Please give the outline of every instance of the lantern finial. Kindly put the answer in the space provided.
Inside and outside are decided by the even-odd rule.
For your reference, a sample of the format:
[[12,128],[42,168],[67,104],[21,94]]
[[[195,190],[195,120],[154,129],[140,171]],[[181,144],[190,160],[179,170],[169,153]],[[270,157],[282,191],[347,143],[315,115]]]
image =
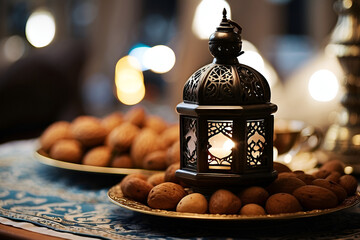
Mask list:
[[226,16],[227,12],[225,7],[223,10],[223,19],[225,19],[226,21],[227,17]]
[[[241,50],[242,49],[241,32],[241,27],[236,23],[227,18],[227,12],[225,8],[223,10],[223,17],[219,27],[217,27],[215,32],[210,36],[209,41],[209,48],[211,53],[214,57],[214,63],[223,64],[238,64],[237,57],[243,53]],[[234,29],[237,28],[237,30]]]

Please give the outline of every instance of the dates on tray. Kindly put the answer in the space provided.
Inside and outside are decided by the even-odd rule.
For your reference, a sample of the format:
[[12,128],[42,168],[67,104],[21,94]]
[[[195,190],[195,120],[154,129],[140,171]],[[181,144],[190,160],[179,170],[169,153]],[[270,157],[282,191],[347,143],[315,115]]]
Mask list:
[[[285,170],[286,175],[281,175],[271,183],[265,186],[249,186],[237,189],[218,189],[209,194],[205,195],[201,192],[194,192],[193,189],[187,187],[179,181],[174,174],[179,167],[178,163],[170,165],[164,173],[152,175],[145,181],[143,175],[133,174],[126,177],[119,183],[128,182],[127,178],[142,178],[138,183],[149,184],[153,186],[147,197],[147,201],[142,203],[148,204],[149,208],[175,211],[179,212],[196,213],[225,214],[234,214],[252,216],[258,216],[270,214],[290,214],[298,212],[333,208],[342,204],[348,197],[353,196],[356,192],[357,182],[355,177],[351,175],[343,175],[343,171],[337,167],[334,168],[334,162],[329,162],[332,170],[327,174],[323,174],[325,167],[312,174],[305,173],[301,171],[292,171],[285,166],[281,166],[278,162],[275,166]],[[334,172],[341,174],[337,181],[327,180],[325,175],[329,176]],[[131,189],[137,189],[135,181]]]
[[172,164],[180,161],[179,127],[177,123],[173,124],[167,123],[164,119],[159,116],[153,115],[148,115],[144,109],[138,105],[126,112],[114,112],[109,114],[102,118],[87,115],[79,116],[70,122],[64,121],[55,122],[46,128],[39,138],[40,145],[43,152],[53,159],[74,163],[101,167],[136,168],[151,170],[164,170]]

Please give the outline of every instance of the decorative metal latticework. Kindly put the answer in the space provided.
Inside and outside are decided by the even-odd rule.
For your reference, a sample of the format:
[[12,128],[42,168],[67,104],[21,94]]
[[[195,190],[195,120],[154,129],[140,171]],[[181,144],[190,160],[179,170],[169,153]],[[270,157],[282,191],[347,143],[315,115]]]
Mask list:
[[209,105],[214,104],[219,104],[234,105],[262,103],[270,101],[270,88],[268,83],[262,75],[249,67],[241,64],[231,65],[224,65],[211,63],[198,70],[189,78],[185,84],[183,94],[184,102]]
[[203,96],[205,100],[218,103],[228,99],[234,99],[234,79],[233,74],[231,70],[231,67],[223,65],[215,65],[208,74],[208,76],[205,82]]
[[265,86],[263,86],[263,82],[259,80],[261,78],[256,77],[253,72],[249,70],[249,67],[245,67],[241,65],[237,65],[237,69],[240,80],[241,95],[240,96],[242,102],[256,102],[260,100],[266,102],[268,99],[268,97],[265,98],[264,92]]
[[183,94],[183,100],[186,101],[193,102],[197,102],[198,100],[198,87],[200,78],[203,73],[209,68],[211,64],[209,64],[199,69],[193,74],[191,76],[187,81],[184,87]]
[[[208,143],[207,147],[208,151],[208,159],[209,169],[220,169],[227,170],[231,169],[231,164],[233,160],[232,151],[231,149],[224,149],[225,144],[226,146],[226,141],[231,141],[232,136],[233,132],[233,121],[213,121],[209,120],[208,123]],[[219,150],[220,148],[220,152],[214,150]]]
[[197,120],[192,118],[184,118],[184,140],[183,150],[184,162],[184,166],[191,168],[196,168],[197,160],[197,142],[198,144],[197,137]]
[[264,164],[264,153],[266,145],[265,131],[264,120],[257,120],[253,121],[247,121],[247,161],[246,163],[247,167],[255,167],[260,166]]

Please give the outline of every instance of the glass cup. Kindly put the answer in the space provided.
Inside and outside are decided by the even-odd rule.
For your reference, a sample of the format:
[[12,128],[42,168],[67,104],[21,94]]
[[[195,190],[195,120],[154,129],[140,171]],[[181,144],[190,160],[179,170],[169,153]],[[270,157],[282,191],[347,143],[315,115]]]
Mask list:
[[319,148],[321,144],[323,138],[323,134],[321,130],[309,125],[302,121],[298,120],[275,119],[274,126],[274,143],[275,151],[274,161],[282,162],[288,165],[299,152],[313,152]]

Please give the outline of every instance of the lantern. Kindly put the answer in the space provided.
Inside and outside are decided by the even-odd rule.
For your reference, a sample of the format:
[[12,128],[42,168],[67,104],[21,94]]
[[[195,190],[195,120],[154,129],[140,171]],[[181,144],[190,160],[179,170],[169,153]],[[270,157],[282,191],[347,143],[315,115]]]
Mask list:
[[177,105],[177,111],[180,116],[180,149],[181,156],[180,169],[176,171],[176,177],[185,183],[196,188],[229,188],[246,185],[267,183],[273,181],[277,176],[277,172],[273,168],[273,140],[274,118],[272,114],[277,111],[277,105],[270,103],[270,87],[264,76],[254,69],[238,62],[237,57],[242,54],[241,27],[234,22],[226,18],[226,10],[224,9],[223,18],[219,26],[209,39],[209,49],[214,58],[213,62],[197,70],[185,83],[183,91],[183,102]]

